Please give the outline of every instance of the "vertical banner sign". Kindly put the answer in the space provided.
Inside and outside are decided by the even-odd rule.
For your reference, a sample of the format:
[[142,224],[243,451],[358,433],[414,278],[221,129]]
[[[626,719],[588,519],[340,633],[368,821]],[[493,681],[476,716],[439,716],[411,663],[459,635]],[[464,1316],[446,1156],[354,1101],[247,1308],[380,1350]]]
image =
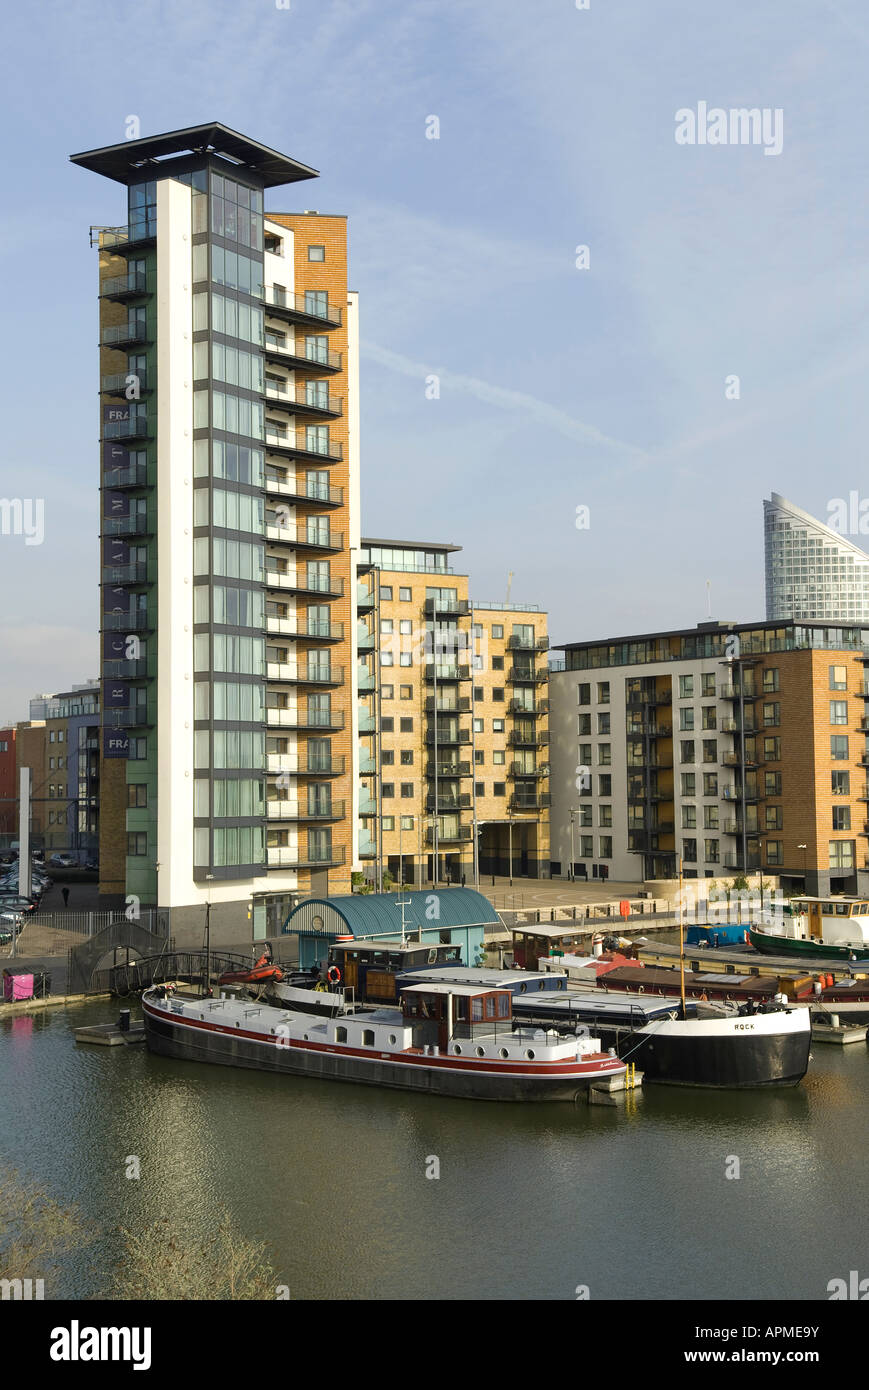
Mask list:
[[121,476],[130,466],[130,458],[128,450],[124,447],[111,441],[105,441],[103,447],[103,464],[105,476],[104,481],[109,486],[120,483]]
[[103,691],[104,709],[125,708],[129,706],[130,687],[127,683],[116,681],[105,681]]
[[127,758],[129,750],[129,737],[125,729],[103,727],[103,758]]

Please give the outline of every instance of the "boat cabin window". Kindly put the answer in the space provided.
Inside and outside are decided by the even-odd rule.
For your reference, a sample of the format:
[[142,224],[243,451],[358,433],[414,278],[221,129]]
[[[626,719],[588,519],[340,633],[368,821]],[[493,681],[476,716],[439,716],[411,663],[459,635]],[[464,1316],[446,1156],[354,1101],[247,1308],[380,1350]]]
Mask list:
[[335,1038],[336,1042],[347,1042],[347,1028],[342,1026],[337,1026],[335,1032]]
[[374,1030],[368,1029],[364,1029],[362,1033],[362,1042],[363,1046],[374,1046],[375,1040],[375,1035]]

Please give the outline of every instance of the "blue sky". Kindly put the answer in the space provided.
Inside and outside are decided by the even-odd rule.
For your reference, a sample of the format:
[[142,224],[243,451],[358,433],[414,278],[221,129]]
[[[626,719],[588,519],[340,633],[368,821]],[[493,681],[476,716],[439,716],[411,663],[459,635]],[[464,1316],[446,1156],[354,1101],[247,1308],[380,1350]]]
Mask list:
[[[124,139],[126,116],[138,115],[143,136],[215,118],[321,170],[320,181],[274,194],[271,209],[348,213],[352,286],[361,293],[363,528],[370,534],[461,543],[477,599],[502,599],[513,569],[512,600],[546,606],[555,643],[696,623],[705,618],[708,579],[714,617],[763,617],[762,497],[774,488],[823,519],[830,498],[863,490],[867,412],[866,263],[869,19],[859,0],[741,0],[715,7],[679,0],[527,0],[295,0],[283,11],[271,0],[193,0],[114,7],[78,0],[74,6],[17,6],[7,12],[3,83],[7,152],[0,236],[6,317],[2,380],[5,439],[0,496],[46,498],[45,544],[1,535],[0,719],[25,717],[31,693],[64,688],[97,672],[97,536],[96,256],[88,247],[88,224],[123,220],[122,189],[68,164],[68,154]],[[674,113],[704,101],[711,106],[782,109],[783,152],[770,158],[760,146],[677,146]],[[440,399],[426,399],[425,374],[441,375]],[[740,400],[725,398],[725,378],[739,375]],[[590,269],[575,268],[578,244],[590,246]],[[439,117],[440,140],[425,139],[427,116]],[[590,507],[590,529],[576,529],[576,507]]]

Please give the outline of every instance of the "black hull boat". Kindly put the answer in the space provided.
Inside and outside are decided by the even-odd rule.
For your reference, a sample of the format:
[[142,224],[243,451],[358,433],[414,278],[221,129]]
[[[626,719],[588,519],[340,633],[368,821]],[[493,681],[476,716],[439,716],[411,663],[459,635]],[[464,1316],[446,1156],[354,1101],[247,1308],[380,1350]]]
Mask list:
[[601,997],[594,990],[584,994],[568,991],[546,993],[533,997],[514,997],[514,1015],[526,1021],[592,1029],[604,1047],[615,1049],[617,1056],[636,1064],[646,1081],[666,1084],[727,1089],[796,1086],[807,1072],[811,1045],[811,1015],[807,1006],[792,1008],[777,1004],[731,1010],[712,1004],[689,1004],[683,1019],[679,1002]]

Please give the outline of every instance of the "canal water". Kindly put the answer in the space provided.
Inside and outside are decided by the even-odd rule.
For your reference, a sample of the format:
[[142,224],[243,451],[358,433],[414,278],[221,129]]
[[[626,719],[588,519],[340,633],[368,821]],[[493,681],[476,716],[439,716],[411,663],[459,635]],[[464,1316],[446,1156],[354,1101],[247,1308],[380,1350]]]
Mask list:
[[[118,1254],[116,1230],[166,1217],[181,1230],[192,1224],[205,1235],[224,1207],[247,1236],[267,1242],[273,1266],[293,1299],[574,1299],[580,1285],[595,1299],[827,1299],[827,1282],[855,1270],[869,1277],[865,1190],[869,1056],[863,1044],[843,1049],[816,1044],[810,1071],[800,1087],[777,1092],[717,1093],[651,1086],[617,1109],[552,1104],[521,1106],[429,1098],[330,1082],[267,1075],[155,1058],[143,1046],[110,1048],[75,1045],[71,1029],[88,1022],[115,1020],[117,1005],[104,1001],[0,1022],[0,1159],[80,1206],[97,1238],[64,1261],[54,1297],[84,1297],[105,1289],[104,1269]],[[130,1155],[141,1160],[139,1180],[125,1177]]]

